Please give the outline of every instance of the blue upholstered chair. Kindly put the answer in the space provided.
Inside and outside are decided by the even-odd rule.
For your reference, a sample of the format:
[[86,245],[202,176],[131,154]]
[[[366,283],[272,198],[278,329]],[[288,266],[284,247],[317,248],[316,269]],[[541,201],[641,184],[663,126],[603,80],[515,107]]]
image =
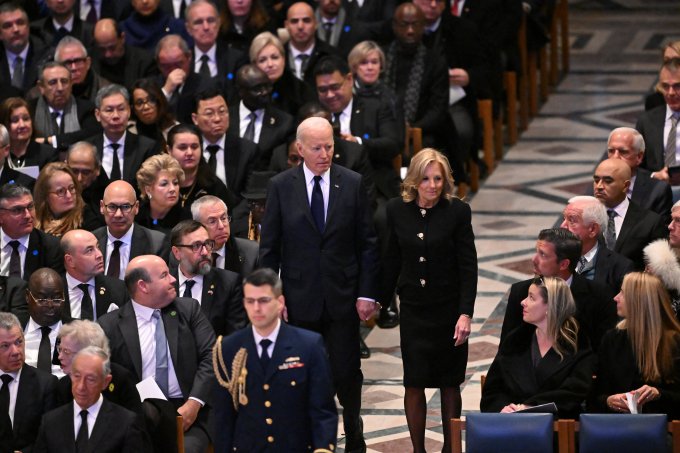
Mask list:
[[597,453],[609,451],[619,453],[630,453],[649,452],[660,453],[668,451],[668,424],[666,415],[662,414],[581,414],[579,421],[579,453]]
[[[552,414],[528,414],[472,413],[466,416],[466,453],[492,453],[496,452],[511,453],[515,452],[528,453],[546,453],[553,452],[553,435],[554,427]],[[456,436],[454,432],[454,445],[456,442]]]

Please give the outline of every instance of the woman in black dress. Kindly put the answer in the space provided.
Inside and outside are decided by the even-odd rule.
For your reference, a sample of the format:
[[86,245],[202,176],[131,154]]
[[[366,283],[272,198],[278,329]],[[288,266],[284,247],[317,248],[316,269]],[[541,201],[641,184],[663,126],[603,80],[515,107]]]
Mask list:
[[629,413],[626,393],[633,393],[637,399],[638,413],[664,413],[671,420],[680,419],[680,327],[672,311],[668,294],[659,278],[651,274],[635,272],[625,275],[621,291],[615,298],[618,315],[625,319],[603,337],[599,348],[594,410],[599,412]]
[[402,187],[402,197],[390,200],[387,204],[387,233],[384,269],[385,277],[382,300],[390,300],[395,288],[399,295],[401,307],[401,347],[404,370],[405,410],[415,453],[425,452],[424,437],[426,414],[425,388],[439,388],[441,392],[442,419],[444,432],[444,451],[450,451],[449,420],[461,415],[460,384],[464,381],[468,352],[467,340],[470,333],[477,285],[477,258],[469,206],[455,197],[451,170],[447,157],[434,149],[424,149],[413,157]]

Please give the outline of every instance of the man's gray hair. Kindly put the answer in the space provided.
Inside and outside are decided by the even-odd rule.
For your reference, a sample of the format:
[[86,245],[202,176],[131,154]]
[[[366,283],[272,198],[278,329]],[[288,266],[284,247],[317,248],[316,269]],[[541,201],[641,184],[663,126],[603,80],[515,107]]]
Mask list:
[[0,329],[9,330],[16,327],[23,331],[19,319],[13,313],[7,312],[0,312]]
[[128,90],[124,86],[117,84],[110,84],[99,89],[95,98],[95,105],[97,109],[99,109],[103,100],[108,97],[118,94],[122,95],[125,99],[128,104],[130,104],[130,96]]
[[203,206],[217,203],[221,205],[226,213],[228,210],[227,206],[223,200],[213,195],[204,195],[193,202],[191,206],[191,212],[193,220],[200,222],[200,210]]
[[10,144],[10,140],[9,133],[6,127],[2,124],[0,124],[0,148],[4,148]]
[[84,58],[88,57],[88,53],[86,48],[80,40],[70,35],[66,35],[60,40],[55,49],[54,56],[54,60],[61,62],[62,60],[58,57],[60,53],[65,47],[69,46],[74,45],[78,46],[82,50]]
[[645,152],[646,147],[644,139],[640,132],[633,128],[627,127],[620,127],[616,128],[609,133],[607,144],[611,140],[612,136],[617,133],[625,134],[629,134],[633,137],[632,148],[637,152]]
[[587,225],[595,223],[599,225],[602,233],[604,234],[607,228],[608,222],[608,217],[606,208],[598,199],[592,196],[578,196],[571,198],[568,202],[569,204],[576,203],[583,203],[582,216],[583,222]]
[[96,346],[88,346],[78,351],[73,358],[73,363],[75,363],[76,359],[81,356],[91,356],[100,357],[103,361],[103,368],[102,366],[103,376],[111,375],[110,356],[103,349]]

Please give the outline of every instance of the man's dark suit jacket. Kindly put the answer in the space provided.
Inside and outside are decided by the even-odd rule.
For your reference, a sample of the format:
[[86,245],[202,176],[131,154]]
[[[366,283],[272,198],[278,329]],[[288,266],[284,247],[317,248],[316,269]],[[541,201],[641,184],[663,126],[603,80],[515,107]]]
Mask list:
[[668,237],[668,230],[663,218],[657,214],[651,211],[642,208],[631,200],[618,236],[617,236],[614,250],[620,254],[625,256],[633,261],[637,270],[643,270],[645,265],[642,251],[646,245],[657,239]]
[[368,201],[361,175],[340,166],[332,165],[330,169],[329,201],[324,232],[320,232],[312,218],[303,169],[302,165],[277,175],[271,179],[267,194],[267,205],[262,223],[260,247],[260,265],[280,272],[290,318],[308,323],[320,320],[325,307],[332,318],[344,319],[354,311],[357,297],[377,298],[377,240],[373,229]]
[[670,222],[670,212],[673,204],[671,186],[666,182],[651,178],[651,172],[643,168],[639,167],[636,173],[637,174],[630,199],[645,209],[655,212],[661,216],[664,220],[667,226]]
[[[111,304],[115,304],[119,308],[125,304],[129,299],[126,287],[122,280],[116,278],[108,277],[103,274],[95,275],[94,282],[95,304],[96,310],[95,314],[97,319],[107,313]],[[63,278],[64,288],[64,296],[65,300],[62,309],[65,315],[76,320],[71,314],[69,295],[66,282],[66,278],[64,274]]]
[[[93,103],[84,99],[76,98],[76,104],[77,116],[80,127],[79,130],[56,135],[58,147],[59,151],[65,151],[73,144],[79,141],[85,140],[89,137],[102,132],[100,124],[98,123],[94,114],[95,107]],[[36,111],[37,99],[29,101],[32,113]],[[44,132],[34,129],[36,138],[45,136]],[[34,122],[34,128],[36,127]]]
[[363,148],[368,155],[373,168],[374,180],[377,194],[389,199],[399,195],[400,177],[393,168],[392,159],[402,151],[404,139],[404,129],[395,116],[392,108],[387,104],[375,99],[353,96],[352,115],[350,121],[350,128],[353,135],[361,138]]
[[[210,402],[214,380],[211,351],[215,341],[215,334],[208,320],[203,314],[197,301],[189,298],[177,298],[161,310],[166,335],[178,382],[184,398],[194,397],[207,403],[200,413],[206,413],[207,406]],[[142,361],[139,337],[135,313],[132,303],[126,303],[118,310],[107,314],[98,319],[110,342],[111,360],[123,366],[134,374],[137,383],[142,380]],[[199,420],[203,417],[199,414]]]
[[613,294],[617,294],[620,290],[624,276],[628,273],[635,271],[634,263],[631,260],[620,254],[608,249],[604,243],[601,243],[595,256],[594,278],[592,280],[610,288]]
[[[602,337],[606,331],[614,327],[617,321],[616,306],[612,298],[614,294],[606,287],[586,279],[586,278],[574,273],[570,288],[575,302],[577,311],[576,318],[580,326],[580,331],[587,335],[594,350],[596,350]],[[515,328],[523,324],[521,303],[528,295],[528,290],[534,279],[530,279],[516,283],[511,286],[501,333],[501,343],[505,340],[506,336]]]
[[249,275],[255,269],[259,268],[259,243],[251,240],[230,236],[230,238],[225,244],[226,248],[225,269],[239,274],[241,278]]
[[[43,43],[37,38],[32,35],[29,39],[29,46],[28,51],[24,65],[24,75],[21,90],[25,94],[36,84],[38,77],[38,71],[39,65],[45,61],[46,57],[46,50]],[[6,51],[4,45],[0,42],[0,84],[5,85],[11,85],[11,69],[8,64]]]
[[[56,36],[57,33],[51,16],[48,16],[30,23],[30,34],[33,36],[38,36],[42,38],[47,45],[55,48],[58,43]],[[94,48],[94,26],[87,22],[82,21],[78,16],[74,14],[72,30],[66,34],[77,38],[88,49]]]
[[[355,19],[351,12],[341,7],[341,11],[344,11],[345,15],[344,21],[340,20],[340,15],[337,16],[331,32],[332,36],[336,34],[336,29],[340,28],[338,41],[333,45],[329,39],[322,40],[327,44],[337,49],[340,56],[346,59],[348,55],[355,45],[363,41],[379,38],[379,29]],[[316,39],[318,41],[322,41],[321,36],[326,34],[324,29],[318,8],[317,7],[316,16],[318,25]]]
[[[261,132],[257,144],[259,151],[259,157],[255,166],[254,170],[259,171],[268,169],[274,148],[282,144],[287,143],[288,139],[294,134],[295,126],[294,118],[290,114],[271,106],[267,106],[264,110]],[[230,124],[234,127],[230,127],[230,132],[239,136],[240,126],[240,119],[239,108],[240,102],[233,102],[229,110]]]
[[0,187],[3,185],[8,183],[21,185],[31,190],[32,191],[36,180],[31,177],[13,169],[6,165],[2,167],[2,172],[0,175]]
[[[294,327],[282,322],[268,367],[264,369],[260,363],[252,329],[245,328],[222,340],[222,355],[230,373],[233,359],[239,349],[245,348],[247,352],[246,368],[248,372],[245,389],[250,403],[238,406],[238,411],[234,410],[231,394],[225,388],[217,386],[214,398],[216,435],[215,442],[215,453],[225,453],[236,451],[254,452],[259,451],[296,452],[318,450],[333,451],[336,443],[338,418],[333,398],[332,380],[322,337],[317,333]],[[294,362],[301,366],[280,368]],[[271,435],[275,442],[270,444],[266,438]],[[265,400],[271,402],[271,407],[265,407]],[[270,426],[265,423],[268,418],[273,421]]]
[[[17,392],[12,433],[13,443],[9,451],[15,451],[31,452],[37,437],[43,415],[55,407],[55,391],[58,381],[56,377],[24,363],[21,373]],[[0,433],[0,439],[6,439],[6,433]]]
[[[144,423],[141,416],[110,401],[105,398],[103,402],[93,427],[87,445],[87,452],[108,453],[141,453],[150,451],[144,430]],[[74,403],[70,402],[44,415],[36,444],[35,453],[75,453]]]
[[[307,64],[307,68],[303,75],[303,80],[316,92],[315,88],[316,84],[314,73],[314,68],[318,61],[327,56],[339,56],[339,52],[338,50],[319,39],[315,39],[314,48],[313,48]],[[290,60],[289,53],[290,55],[289,45],[285,46],[286,54],[286,63],[292,74],[295,74],[295,66],[290,64]]]
[[665,104],[642,113],[636,122],[635,129],[639,131],[644,139],[646,148],[641,166],[649,171],[654,172],[661,170],[665,165],[664,155],[665,151],[664,144],[664,126],[666,118],[666,104]]
[[[168,238],[162,232],[151,230],[135,223],[132,235],[129,260],[142,255],[155,255],[161,257],[164,261],[168,262],[170,247]],[[105,261],[105,269],[107,263],[108,231],[108,227],[101,227],[92,232],[97,239]]]
[[[219,38],[216,43],[216,50],[215,54],[217,69],[217,75],[213,78],[218,84],[224,94],[224,98],[228,101],[232,100],[235,93],[235,85],[236,73],[239,68],[249,62],[247,55],[236,48],[231,46]],[[192,58],[190,72],[196,72],[194,58]],[[194,57],[197,51],[194,47]]]
[[123,57],[114,65],[109,65],[103,61],[96,51],[92,57],[93,66],[100,75],[111,82],[123,85],[130,91],[132,91],[132,87],[135,82],[140,79],[155,76],[158,71],[157,67],[152,55],[144,50],[136,47],[126,45]]
[[[169,110],[173,113],[179,122],[189,124],[193,124],[192,117],[192,113],[196,112],[197,100],[197,95],[206,90],[212,89],[217,87],[216,82],[211,78],[205,78],[201,75],[194,72],[189,72],[182,87],[176,102],[173,95],[169,100],[168,105]],[[164,83],[166,78],[160,77],[158,81],[161,87]]]
[[[122,179],[130,183],[133,187],[137,188],[136,173],[147,158],[160,152],[158,143],[146,137],[137,135],[128,131],[125,136],[124,151],[122,174]],[[99,160],[102,161],[103,155],[104,138],[103,134],[98,134],[85,139],[96,147]],[[93,184],[100,188],[105,188],[111,180],[102,167],[97,179]]]
[[[247,140],[238,137],[238,132],[235,133],[227,133],[225,136],[225,169],[227,181],[227,187],[235,194],[239,196],[245,189],[249,178],[259,157],[259,149],[256,144]],[[238,131],[238,123],[234,123],[234,128]]]
[[[209,273],[203,276],[203,284],[200,307],[202,312],[211,323],[216,335],[228,335],[246,326],[247,318],[243,305],[243,292],[239,275],[231,271],[222,269],[212,268]],[[173,267],[170,272],[177,280],[178,278],[179,267]],[[174,284],[179,295],[179,279]]]
[[0,276],[0,312],[10,312],[17,316],[22,326],[27,324],[29,317],[25,291],[27,288],[27,282],[16,277]]
[[53,236],[36,229],[34,229],[29,236],[28,248],[24,264],[24,268],[22,278],[27,281],[32,273],[36,270],[43,267],[49,267],[60,273],[64,273],[63,254],[60,247],[59,239]]
[[[107,18],[111,18],[117,21],[122,21],[128,17],[132,10],[131,4],[130,0],[101,0],[101,14],[97,19]],[[76,1],[74,5],[74,14],[80,18],[80,2]]]

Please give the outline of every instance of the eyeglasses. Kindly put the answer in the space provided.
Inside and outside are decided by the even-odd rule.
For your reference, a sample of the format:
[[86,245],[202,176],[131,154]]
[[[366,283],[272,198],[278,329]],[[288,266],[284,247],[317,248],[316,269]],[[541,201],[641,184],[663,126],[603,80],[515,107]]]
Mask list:
[[85,63],[87,59],[87,57],[77,57],[79,58],[74,58],[66,60],[61,61],[62,64],[67,67],[73,65],[80,65]]
[[248,305],[252,305],[256,303],[260,305],[265,305],[271,302],[274,298],[272,297],[261,297],[259,298],[244,298],[244,302]]
[[179,247],[190,248],[194,252],[198,252],[204,247],[209,252],[213,250],[215,246],[215,240],[209,239],[201,243],[198,241],[191,244],[177,244],[174,246]]
[[9,208],[0,208],[0,210],[6,211],[10,213],[10,215],[16,216],[23,215],[24,211],[28,210],[30,212],[34,210],[36,205],[32,202],[28,204],[23,206],[16,206]]
[[115,214],[120,208],[120,210],[123,214],[127,214],[131,212],[132,208],[137,205],[137,202],[133,203],[135,204],[131,204],[127,203],[119,205],[111,203],[104,206],[106,210],[109,214]]
[[218,218],[216,217],[211,217],[207,219],[206,224],[211,227],[213,227],[217,225],[218,221],[224,224],[230,223],[232,219],[232,217],[227,215],[224,215]]
[[140,108],[147,104],[151,106],[156,106],[157,104],[157,100],[153,98],[148,97],[144,99],[138,99],[134,101],[134,106],[138,108]]
[[55,194],[57,197],[62,198],[66,196],[67,192],[73,195],[76,193],[76,189],[74,185],[71,185],[66,188],[62,187],[58,189],[55,191],[50,191],[49,193]]
[[227,109],[221,109],[217,110],[207,110],[201,113],[199,114],[209,119],[211,119],[217,117],[228,117],[229,113]]
[[65,348],[60,345],[58,345],[57,348],[57,352],[66,356],[70,356],[75,354],[78,351],[73,351],[69,349]]
[[36,298],[29,289],[27,290],[28,294],[32,297],[36,304],[40,306],[45,307],[52,305],[54,306],[58,306],[64,303],[63,293],[61,298]]

